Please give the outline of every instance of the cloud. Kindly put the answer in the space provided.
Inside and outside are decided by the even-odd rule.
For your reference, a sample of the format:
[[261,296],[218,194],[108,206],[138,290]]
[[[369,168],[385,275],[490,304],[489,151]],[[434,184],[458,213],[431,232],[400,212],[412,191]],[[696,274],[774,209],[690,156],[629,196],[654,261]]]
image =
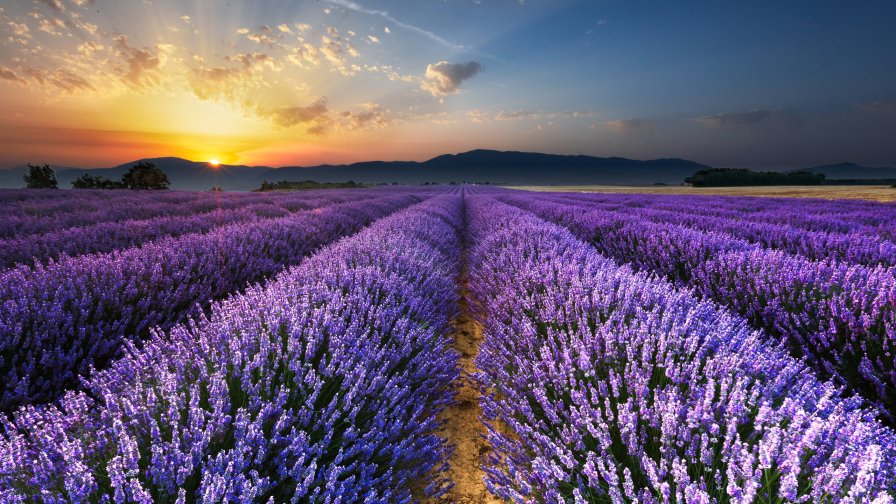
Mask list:
[[428,91],[434,96],[440,97],[445,95],[458,93],[460,85],[463,81],[472,77],[482,70],[481,64],[475,61],[470,61],[466,63],[450,63],[446,61],[441,61],[437,63],[428,65],[421,85],[421,89]]
[[367,37],[370,42],[378,44],[379,42],[380,44],[380,39],[377,37],[373,35],[368,35],[368,37]]
[[387,111],[383,109],[380,105],[373,103],[365,103],[361,105],[361,110],[355,112],[347,111],[340,113],[340,125],[347,130],[357,130],[372,127],[379,128],[387,126],[392,123]]
[[262,77],[261,73],[265,68],[278,69],[278,62],[268,55],[263,53],[239,53],[232,56],[224,57],[227,61],[238,64],[238,67],[218,66],[200,66],[192,69],[189,75],[189,83],[195,95],[203,100],[216,99],[225,99],[237,104],[244,101],[246,91],[254,87]]
[[232,56],[227,56],[226,60],[238,63],[245,69],[254,70],[265,66],[274,69],[278,67],[273,57],[267,54],[255,52],[253,53],[239,53]]
[[24,69],[24,73],[32,79],[40,84],[49,84],[65,92],[72,92],[90,90],[95,89],[87,80],[71,71],[67,69],[57,69],[50,71],[32,67],[28,67]]
[[77,46],[77,50],[80,54],[86,57],[89,57],[101,50],[104,49],[104,46],[94,41],[87,41]]
[[346,67],[346,55],[356,59],[360,54],[354,46],[339,34],[338,30],[334,27],[328,27],[325,35],[321,35],[321,45],[317,50],[334,66],[342,73],[346,76],[355,72]]
[[[352,11],[374,16],[380,17],[399,27],[422,36],[447,48],[455,50],[469,50],[470,48],[451,42],[432,32],[419,27],[402,22],[394,18],[386,11],[382,11],[373,9],[369,9],[355,2],[347,0],[328,0],[331,4],[339,6]],[[385,26],[384,33],[391,33],[389,28]]]
[[551,121],[549,124],[553,124],[553,120],[571,120],[597,116],[596,112],[586,110],[578,111],[544,111],[516,110],[492,112],[477,109],[466,112],[466,116],[469,121],[476,123],[482,123],[490,121],[546,120]]
[[157,45],[155,54],[147,47],[140,49],[132,47],[128,44],[128,38],[125,34],[114,37],[119,56],[127,63],[127,68],[122,77],[125,82],[135,87],[143,87],[158,83],[158,77],[155,73],[165,61],[167,51],[172,47]]
[[53,10],[58,11],[64,11],[62,4],[60,0],[37,0],[41,3],[48,6]]
[[501,121],[538,118],[540,115],[530,111],[522,110],[517,111],[500,111],[495,115],[495,119]]
[[466,116],[469,121],[478,124],[487,122],[491,120],[491,114],[487,111],[479,109],[474,109],[466,112]]
[[257,31],[253,32],[247,28],[243,27],[237,29],[235,33],[245,36],[247,40],[273,49],[279,46],[278,39],[282,40],[285,33],[292,33],[287,25],[282,24],[277,27],[277,34],[274,33],[274,28],[268,25],[261,25]]
[[26,84],[26,81],[20,77],[12,70],[2,66],[0,66],[0,79],[15,82],[22,84]]
[[652,121],[635,118],[631,118],[627,119],[622,119],[605,121],[604,125],[615,132],[622,133],[631,133],[648,130],[652,129],[653,125]]
[[18,23],[13,21],[9,21],[8,24],[14,34],[19,36],[30,37],[29,32],[29,27],[24,23]]
[[732,113],[721,113],[713,115],[707,115],[694,118],[693,120],[707,126],[714,127],[741,126],[761,124],[773,119],[780,118],[794,117],[793,115],[782,112],[778,110],[755,110],[750,112]]
[[283,128],[289,128],[299,125],[303,125],[307,126],[307,132],[314,134],[322,134],[326,132],[331,121],[326,97],[321,97],[310,105],[302,106],[295,106],[272,109],[258,109],[257,112],[260,116],[269,118],[276,125]]
[[40,21],[39,31],[40,30],[55,36],[59,36],[62,35],[62,29],[65,28],[65,22],[59,19],[49,19],[43,18]]
[[268,119],[275,125],[281,128],[290,128],[301,126],[305,128],[305,132],[312,135],[324,135],[339,132],[349,132],[366,129],[386,127],[394,123],[396,119],[385,109],[375,103],[363,103],[353,111],[334,112],[329,110],[327,97],[321,97],[309,105],[292,106],[279,108],[267,108],[257,107],[254,112],[259,116]]
[[[80,31],[84,33],[77,34],[82,39],[85,33],[94,36],[98,33],[98,26],[94,24],[84,21],[81,13],[68,9],[64,3],[59,0],[35,0],[35,3],[42,4],[49,7],[52,12],[52,18],[46,18],[40,10],[33,10],[28,14],[40,22],[39,30],[54,35],[63,35],[62,28],[66,28],[71,31]],[[92,1],[82,0],[73,0],[72,4],[77,7],[85,7],[93,3]]]
[[291,54],[287,55],[287,59],[291,62],[301,67],[305,67],[304,63],[306,62],[316,66],[320,63],[320,53],[316,47],[308,43],[304,43],[300,45],[290,48]]

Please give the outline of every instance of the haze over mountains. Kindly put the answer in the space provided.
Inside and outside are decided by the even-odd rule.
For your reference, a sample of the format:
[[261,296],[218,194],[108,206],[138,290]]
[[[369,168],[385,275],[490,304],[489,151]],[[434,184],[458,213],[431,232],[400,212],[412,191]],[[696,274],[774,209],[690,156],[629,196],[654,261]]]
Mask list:
[[[169,177],[173,189],[206,190],[216,185],[226,190],[250,190],[258,187],[262,181],[299,180],[309,179],[321,182],[339,182],[351,180],[370,184],[398,182],[403,184],[464,182],[523,185],[558,185],[591,184],[624,185],[681,184],[685,178],[700,170],[711,167],[696,162],[677,158],[669,158],[641,161],[618,157],[601,157],[484,150],[474,150],[469,152],[442,155],[423,162],[405,161],[370,161],[344,165],[294,166],[275,168],[263,166],[225,165],[215,168],[206,163],[171,157],[151,158]],[[865,179],[872,178],[896,178],[896,168],[871,168],[848,163],[814,167],[807,170],[826,175],[828,179],[837,178]],[[72,181],[84,173],[116,180],[141,159],[114,167],[89,169],[54,166],[61,188],[70,188]],[[23,187],[24,166],[0,171],[0,187]]]

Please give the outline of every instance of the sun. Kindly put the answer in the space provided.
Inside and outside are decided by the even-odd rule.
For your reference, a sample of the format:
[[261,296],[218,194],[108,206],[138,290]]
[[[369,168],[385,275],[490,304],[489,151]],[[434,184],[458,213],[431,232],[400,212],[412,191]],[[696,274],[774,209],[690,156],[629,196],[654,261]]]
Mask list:
[[217,167],[220,165],[220,161],[216,158],[213,158],[208,161],[209,165],[213,167]]

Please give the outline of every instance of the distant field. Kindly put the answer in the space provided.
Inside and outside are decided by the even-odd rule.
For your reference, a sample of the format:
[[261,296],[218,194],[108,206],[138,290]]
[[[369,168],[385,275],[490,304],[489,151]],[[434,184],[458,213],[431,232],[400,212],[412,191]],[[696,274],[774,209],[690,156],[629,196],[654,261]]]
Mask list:
[[564,192],[642,193],[659,194],[694,194],[748,196],[777,197],[794,197],[836,199],[858,199],[885,202],[896,201],[896,189],[888,186],[804,186],[730,187],[698,188],[687,186],[632,186],[571,185],[567,186],[515,186],[511,188],[534,191]]

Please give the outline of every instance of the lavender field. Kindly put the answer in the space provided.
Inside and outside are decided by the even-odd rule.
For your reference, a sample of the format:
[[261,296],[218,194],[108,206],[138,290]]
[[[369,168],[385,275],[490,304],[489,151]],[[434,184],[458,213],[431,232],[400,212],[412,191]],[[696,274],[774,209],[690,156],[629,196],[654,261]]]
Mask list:
[[251,502],[782,503],[787,502],[894,503],[896,490],[896,205],[866,201],[640,194],[535,193],[478,185],[451,185],[256,193],[208,192],[0,190],[0,503]]

